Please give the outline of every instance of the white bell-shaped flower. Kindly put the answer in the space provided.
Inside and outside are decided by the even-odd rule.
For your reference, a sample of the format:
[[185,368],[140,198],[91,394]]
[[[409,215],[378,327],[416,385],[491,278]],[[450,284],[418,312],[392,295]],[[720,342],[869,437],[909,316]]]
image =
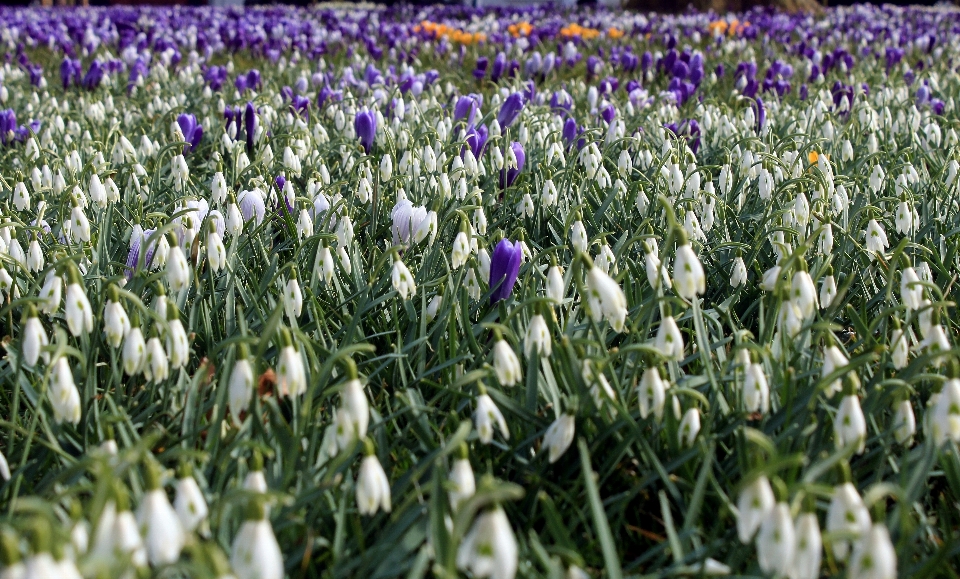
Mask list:
[[480,514],[458,548],[456,562],[459,569],[469,571],[477,578],[502,579],[514,579],[518,565],[518,549],[515,536],[504,511],[498,506]]
[[154,566],[172,564],[178,560],[185,541],[185,536],[176,512],[170,503],[164,490],[160,485],[160,467],[151,461],[146,464],[145,484],[146,488],[137,512],[137,520],[150,563]]

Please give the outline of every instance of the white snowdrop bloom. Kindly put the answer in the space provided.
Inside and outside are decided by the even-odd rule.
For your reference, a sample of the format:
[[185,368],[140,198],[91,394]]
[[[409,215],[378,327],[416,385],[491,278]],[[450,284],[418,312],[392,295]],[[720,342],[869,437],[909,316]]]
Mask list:
[[49,353],[42,352],[43,348],[49,345],[49,339],[43,327],[36,314],[36,310],[31,307],[26,315],[26,320],[23,324],[21,342],[21,348],[23,359],[27,366],[35,366],[42,355],[46,364],[49,360]]
[[176,481],[176,493],[174,503],[174,507],[182,528],[186,532],[192,532],[198,529],[210,512],[204,496],[196,480],[192,475],[191,469],[187,468]]
[[394,259],[391,278],[393,287],[403,300],[416,295],[417,289],[413,276],[405,264],[398,258]]
[[617,282],[607,274],[598,268],[594,266],[589,269],[587,276],[588,303],[591,317],[595,323],[604,318],[609,322],[612,329],[619,333],[624,331],[627,312],[627,305],[625,295]]
[[818,305],[817,292],[813,281],[809,273],[805,270],[795,271],[792,279],[791,288],[791,298],[800,310],[805,319],[809,319],[816,312]]
[[465,451],[460,458],[455,459],[451,468],[448,479],[450,486],[448,490],[448,497],[450,501],[452,510],[456,510],[460,504],[474,495],[476,491],[476,483],[475,476],[470,461],[466,456]]
[[898,205],[895,214],[895,225],[898,232],[905,235],[910,233],[913,228],[913,211],[909,204],[905,201],[901,201]]
[[171,243],[168,258],[166,264],[166,274],[168,285],[171,291],[178,292],[190,286],[191,281],[191,269],[182,249],[176,243]]
[[759,412],[765,415],[769,410],[770,406],[769,393],[769,386],[761,364],[757,363],[751,363],[746,367],[743,396],[746,409],[751,412]]
[[326,284],[331,284],[333,281],[335,273],[335,265],[332,253],[328,246],[325,245],[320,248],[317,258],[320,266],[319,272],[321,277]]
[[855,546],[849,562],[848,574],[851,579],[897,579],[897,554],[886,527],[881,523],[874,523]]
[[817,247],[820,254],[826,256],[831,255],[834,243],[832,224],[826,223],[823,228],[819,237]]
[[99,207],[104,208],[107,204],[107,192],[99,177],[95,172],[90,176],[88,187],[90,200]]
[[641,417],[644,419],[653,414],[658,422],[662,419],[664,404],[666,399],[666,392],[667,386],[661,378],[658,369],[654,366],[645,369],[638,386],[638,398]]
[[230,202],[227,207],[225,221],[226,233],[236,237],[242,231],[244,223],[243,215],[236,203]]
[[137,520],[151,566],[157,566],[175,563],[178,559],[185,543],[185,535],[179,519],[159,481],[159,466],[147,464],[146,491],[137,510]]
[[44,254],[37,238],[36,234],[33,234],[27,250],[25,260],[27,269],[32,272],[38,272],[43,269],[45,263]]
[[845,395],[842,400],[833,422],[835,443],[839,449],[851,445],[856,445],[858,455],[864,451],[866,438],[866,421],[860,405],[859,398],[855,395]]
[[307,388],[305,371],[302,356],[293,343],[289,331],[284,328],[281,335],[282,346],[277,364],[277,386],[281,396],[294,397],[303,394]]
[[896,328],[891,335],[890,344],[891,359],[895,368],[900,369],[906,367],[908,363],[909,349],[908,336],[901,328]]
[[902,303],[910,310],[918,311],[921,307],[923,298],[923,285],[918,275],[913,267],[907,267],[902,270],[901,276],[900,291]]
[[[470,267],[467,272],[463,284],[467,291],[469,297],[473,300],[479,300],[481,293],[481,289],[477,274],[476,268]],[[488,284],[489,277],[489,273],[487,271],[485,280]]]
[[921,321],[921,329],[925,336],[919,347],[932,353],[937,352],[944,352],[950,350],[950,342],[947,336],[944,326],[937,324],[930,324],[924,331],[923,326],[923,321]]
[[283,579],[285,575],[283,556],[270,523],[266,518],[265,509],[257,500],[252,500],[245,514],[245,519],[232,543],[230,564],[237,579]]
[[219,171],[215,173],[212,183],[211,190],[211,202],[218,205],[226,202],[228,190],[225,179],[222,172]]
[[86,294],[80,284],[79,273],[72,270],[71,275],[72,279],[71,283],[67,286],[65,298],[65,315],[68,327],[72,335],[77,337],[84,334],[89,334],[93,329],[93,322],[92,309]]
[[379,510],[389,513],[391,509],[391,491],[389,482],[381,464],[374,453],[371,445],[366,456],[362,460],[356,486],[356,498],[358,510],[361,515],[373,515]]
[[[108,299],[104,307],[103,319],[104,327],[104,331],[107,343],[114,348],[120,347],[121,343],[129,332],[131,327],[129,319],[122,305],[113,299]],[[113,298],[118,298],[116,290],[111,288],[114,295]]]
[[494,579],[514,579],[518,565],[518,549],[515,536],[504,511],[497,506],[477,516],[471,528],[458,547],[456,561],[457,567],[462,570],[469,571],[474,577]]
[[158,383],[166,379],[169,375],[169,363],[167,355],[159,338],[153,335],[147,342],[143,370],[145,377],[154,383]]
[[19,182],[14,186],[13,197],[13,203],[15,208],[19,211],[25,211],[30,209],[30,196],[28,191],[23,182]]
[[749,543],[775,504],[775,497],[769,481],[766,476],[761,475],[741,490],[737,502],[737,521],[738,537],[743,544]]
[[535,213],[535,206],[532,198],[529,193],[525,193],[517,207],[516,211],[518,215],[530,218],[534,217]]
[[437,316],[440,308],[442,304],[442,296],[438,294],[433,297],[428,303],[424,313],[428,323],[433,321]]
[[679,329],[673,316],[667,315],[662,319],[655,338],[655,346],[660,353],[668,360],[680,361],[684,355],[684,341]]
[[870,187],[874,194],[878,194],[882,188],[885,177],[885,173],[882,167],[878,164],[873,166],[873,168],[870,174],[868,182]]
[[784,502],[778,502],[767,512],[762,521],[756,542],[758,561],[761,569],[766,573],[781,576],[787,576],[793,566],[796,544],[795,531],[789,505]]
[[576,252],[581,253],[586,251],[589,244],[589,242],[585,228],[581,220],[577,220],[571,228],[570,235],[571,243]]
[[782,270],[778,264],[766,270],[763,274],[760,287],[764,291],[772,292],[776,289],[778,281],[780,281]]
[[908,398],[899,402],[896,406],[893,421],[895,437],[898,443],[902,445],[910,445],[916,432],[916,420],[912,404]]
[[793,560],[786,575],[791,579],[817,579],[820,575],[820,569],[822,558],[822,538],[816,513],[804,512],[799,515],[795,522],[795,544]]
[[299,282],[295,274],[287,282],[284,290],[283,297],[284,311],[289,320],[293,321],[301,316],[303,304],[303,297]]
[[235,422],[239,424],[241,412],[245,411],[248,407],[253,395],[254,378],[253,369],[248,358],[249,353],[245,345],[241,345],[238,351],[238,356],[231,372],[228,384],[228,406]]
[[819,299],[821,308],[828,308],[832,304],[838,293],[837,285],[834,276],[829,272],[824,278],[821,284],[819,295]]
[[70,222],[70,231],[72,239],[74,243],[86,242],[90,242],[90,227],[89,222],[81,206],[79,205],[74,205],[71,211]]
[[865,243],[867,251],[871,253],[871,259],[874,259],[876,254],[882,254],[889,246],[889,242],[882,226],[874,219],[870,219],[864,234],[866,240]]
[[492,441],[495,428],[498,429],[505,440],[509,440],[509,431],[505,420],[501,412],[487,393],[481,389],[481,393],[476,397],[476,407],[474,416],[475,420],[475,426],[477,430],[480,441],[484,444],[488,444]]
[[734,261],[731,273],[730,283],[731,287],[735,288],[743,285],[746,283],[748,274],[746,266],[742,257],[741,256],[737,256]]
[[53,365],[48,386],[47,396],[54,411],[54,417],[57,423],[67,422],[78,425],[81,415],[81,400],[75,384],[72,371],[66,358],[61,356],[57,358]]
[[548,271],[545,291],[548,298],[558,304],[563,301],[566,293],[566,286],[561,268],[557,265],[552,265]]
[[568,449],[572,443],[575,432],[575,416],[568,413],[564,413],[557,418],[548,428],[545,433],[543,441],[543,446],[548,452],[548,459],[549,463],[555,463]]
[[701,263],[689,244],[683,242],[676,250],[673,281],[675,289],[680,296],[688,300],[696,299],[696,296],[705,292],[705,274]]
[[559,195],[555,185],[552,179],[545,180],[541,194],[541,201],[544,207],[552,207],[556,205],[559,198]]
[[936,445],[940,447],[948,441],[960,442],[960,379],[952,377],[944,382],[942,388],[931,409],[930,425]]
[[551,356],[552,350],[552,344],[549,329],[543,316],[539,314],[535,314],[530,320],[526,329],[524,343],[524,353],[528,358],[536,354],[542,357],[547,358]]
[[211,270],[215,273],[220,271],[226,265],[226,249],[223,243],[221,236],[216,229],[216,227],[211,224],[210,230],[207,235],[206,240],[207,257]]
[[678,438],[678,444],[682,447],[688,447],[692,446],[701,428],[701,418],[699,408],[695,407],[691,407],[684,413],[679,425],[677,434]]
[[139,326],[133,326],[128,332],[123,344],[122,357],[124,372],[129,376],[133,376],[141,371],[143,363],[145,358],[146,346],[142,332]]
[[298,215],[296,226],[298,238],[301,242],[306,238],[313,236],[314,232],[314,224],[309,211],[302,207]]
[[[824,359],[821,371],[821,378],[825,379],[831,374],[838,369],[846,367],[849,363],[849,361],[845,354],[836,345],[831,345],[824,348],[823,355]],[[841,390],[841,378],[838,377],[827,385],[825,392],[828,396],[832,396]]]
[[185,366],[189,358],[190,352],[190,348],[186,332],[179,318],[179,313],[175,305],[172,301],[168,309],[168,320],[166,338],[166,348],[168,360],[171,368],[176,369]]
[[[360,381],[355,375],[345,383],[341,393],[341,405],[337,412],[335,419],[337,442],[340,450],[348,450],[358,441],[363,439],[367,434],[370,417],[369,403]],[[351,365],[351,373],[356,371]]]
[[470,255],[470,243],[466,231],[461,230],[455,238],[453,243],[453,247],[451,255],[451,267],[454,269],[458,269],[464,265],[465,265]]

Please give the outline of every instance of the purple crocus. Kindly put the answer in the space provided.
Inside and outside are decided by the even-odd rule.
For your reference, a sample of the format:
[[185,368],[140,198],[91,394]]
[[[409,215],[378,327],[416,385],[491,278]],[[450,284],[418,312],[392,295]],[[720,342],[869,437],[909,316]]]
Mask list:
[[275,179],[275,184],[279,192],[283,193],[282,192],[285,185],[286,181],[285,177],[282,175],[278,175]]
[[100,84],[104,75],[104,70],[99,60],[94,60],[91,64],[86,74],[81,81],[81,86],[87,90],[92,90],[98,87]]
[[525,152],[521,143],[515,141],[510,145],[517,162],[516,168],[505,169],[501,171],[500,183],[502,188],[511,186],[523,168],[525,163]]
[[202,139],[203,131],[203,127],[199,124],[195,115],[185,113],[178,116],[177,121],[186,142],[183,151],[184,155],[196,149]]
[[461,96],[457,101],[454,108],[454,122],[464,119],[467,126],[473,126],[475,117],[479,106],[479,99],[477,95],[469,94],[470,95]]
[[[465,138],[466,146],[468,146],[475,157],[479,158],[482,154],[488,138],[488,130],[485,124],[478,127],[472,127],[468,130]],[[461,157],[464,153],[466,148],[464,147],[461,151]]]
[[475,68],[473,72],[473,76],[478,80],[480,80],[484,78],[489,61],[487,57],[479,57],[476,62]]
[[246,138],[246,142],[248,153],[252,153],[254,142],[255,133],[257,126],[257,112],[252,102],[248,102],[244,112],[244,123]]
[[517,119],[524,106],[524,99],[522,94],[518,92],[514,92],[505,100],[498,114],[497,120],[501,128],[507,128]]
[[60,72],[63,88],[67,89],[71,84],[80,82],[80,77],[82,70],[79,60],[72,59],[68,57],[61,62]]
[[514,243],[504,237],[495,247],[490,264],[490,270],[491,304],[510,297],[517,279],[522,259],[522,245],[518,242]]
[[0,112],[0,140],[4,145],[14,138],[14,133],[17,127],[16,112],[12,109],[6,109],[1,111]]
[[375,114],[368,110],[363,110],[356,113],[354,127],[356,134],[360,140],[361,144],[364,148],[366,154],[369,154],[375,138],[377,129],[377,122]]
[[503,74],[506,66],[506,56],[503,52],[499,52],[495,58],[491,70],[491,81],[497,82]]

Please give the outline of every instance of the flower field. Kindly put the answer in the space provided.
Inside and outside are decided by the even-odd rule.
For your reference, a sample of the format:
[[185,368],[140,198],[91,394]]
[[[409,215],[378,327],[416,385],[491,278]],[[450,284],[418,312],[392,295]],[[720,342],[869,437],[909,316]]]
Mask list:
[[801,16],[771,12],[663,15],[538,7],[481,11],[457,7],[325,7],[308,8],[114,8],[76,10],[0,9],[0,297],[0,578],[439,578],[740,576],[873,579],[954,576],[960,563],[960,334],[960,185],[960,11],[860,6]]

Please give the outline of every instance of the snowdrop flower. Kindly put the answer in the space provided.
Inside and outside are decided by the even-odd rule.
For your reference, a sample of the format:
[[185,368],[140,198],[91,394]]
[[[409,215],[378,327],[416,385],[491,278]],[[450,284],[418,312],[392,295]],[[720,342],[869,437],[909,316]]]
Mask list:
[[552,344],[549,330],[543,316],[539,314],[535,314],[531,319],[526,330],[524,342],[524,353],[528,358],[538,353],[542,357],[546,358],[551,356],[552,350]]
[[923,298],[923,286],[919,277],[913,267],[905,267],[901,274],[901,282],[900,286],[901,300],[908,310],[915,311],[921,309]]
[[936,446],[940,447],[948,441],[960,442],[960,380],[955,375],[955,362],[951,362],[950,372],[951,376],[943,384],[940,392],[935,401],[931,410],[930,424]]
[[520,363],[515,353],[509,344],[495,332],[496,336],[496,341],[493,348],[493,367],[498,380],[503,386],[513,386],[522,380],[522,373]]
[[738,255],[734,261],[731,273],[730,283],[731,287],[735,288],[745,284],[747,280],[747,271],[746,266],[742,257]]
[[778,502],[764,516],[757,539],[757,551],[759,567],[766,573],[785,577],[792,569],[796,545],[795,532],[789,506],[784,502]]
[[493,440],[494,428],[498,429],[505,440],[509,440],[509,431],[505,420],[499,409],[487,393],[485,388],[480,386],[480,394],[476,397],[475,424],[480,441],[484,444],[488,444]]
[[555,303],[558,304],[562,302],[566,293],[566,285],[564,279],[563,273],[560,267],[554,263],[547,272],[546,291],[547,297]]
[[848,569],[848,576],[852,579],[897,579],[897,555],[886,526],[881,523],[874,523],[865,534],[863,538],[855,545]]
[[206,239],[207,257],[211,270],[215,273],[220,271],[226,265],[226,250],[221,237],[215,224],[211,221]]
[[448,497],[450,501],[452,510],[456,510],[460,504],[474,495],[476,491],[476,485],[475,476],[469,459],[467,455],[467,448],[465,443],[461,443],[460,449],[458,458],[454,460],[448,478],[450,485],[448,492]]
[[701,428],[701,424],[699,408],[695,407],[690,407],[684,414],[680,422],[678,429],[678,444],[682,447],[688,447],[692,446]]
[[504,511],[498,506],[479,515],[458,548],[456,562],[459,569],[469,571],[474,577],[494,579],[514,579],[518,565],[518,549],[515,536]]
[[293,343],[289,329],[281,328],[280,337],[282,345],[277,366],[277,385],[281,396],[292,397],[301,395],[307,390],[306,379],[302,356]]
[[759,412],[765,415],[769,410],[770,405],[769,394],[769,387],[761,364],[757,363],[751,363],[746,367],[744,386],[744,403],[747,410],[751,412]]
[[166,273],[168,285],[173,292],[179,292],[185,288],[189,287],[191,279],[191,270],[183,251],[177,243],[175,238],[169,239],[170,247],[166,265]]
[[916,432],[916,420],[912,405],[909,399],[903,399],[896,406],[893,422],[895,437],[898,443],[902,445],[910,445]]
[[357,374],[355,364],[351,361],[347,364],[348,381],[344,384],[341,394],[341,406],[336,413],[335,420],[336,433],[338,446],[342,450],[347,450],[357,441],[362,439],[367,435],[370,417],[369,403]]
[[[822,379],[825,379],[836,370],[847,366],[849,361],[844,353],[836,345],[831,345],[824,348],[823,354],[824,358],[821,374]],[[829,397],[840,391],[841,387],[841,378],[838,377],[828,384],[825,391]]]
[[[835,487],[827,513],[827,531],[831,534],[854,534],[858,536],[865,535],[870,528],[871,520],[868,511],[855,487],[849,482],[845,482]],[[849,553],[850,541],[846,538],[833,540],[833,550],[839,560],[846,560]]]
[[737,501],[737,525],[739,540],[744,544],[748,544],[775,505],[775,497],[769,481],[766,476],[761,475],[742,489]]
[[832,267],[828,267],[827,275],[822,279],[819,295],[820,307],[826,309],[832,304],[838,293],[837,285],[832,272]]
[[67,422],[78,425],[81,415],[81,403],[79,393],[76,387],[71,369],[66,358],[61,356],[54,362],[48,386],[48,396],[54,411],[54,417],[57,423]]
[[80,281],[79,273],[74,266],[69,270],[70,282],[66,289],[65,304],[65,315],[68,328],[73,336],[78,336],[92,332],[93,324],[92,309]]
[[627,312],[627,305],[625,296],[618,283],[603,271],[587,261],[588,272],[586,281],[588,296],[589,313],[594,322],[598,322],[605,317],[613,330],[619,333],[624,331]]
[[11,473],[10,469],[9,464],[5,456],[1,451],[0,454],[0,477],[4,482],[11,480]]
[[702,265],[690,245],[686,243],[685,236],[681,234],[679,245],[676,251],[676,257],[674,263],[674,274],[673,279],[675,289],[680,296],[688,300],[696,299],[696,296],[705,292],[705,275]]
[[169,375],[169,362],[165,351],[159,338],[155,334],[147,342],[143,370],[146,379],[154,383],[158,383],[166,379]]
[[27,269],[33,272],[37,272],[43,269],[45,262],[44,256],[37,237],[37,235],[34,231],[31,236],[31,240],[28,246],[28,249],[25,260]]
[[800,310],[805,320],[809,319],[816,311],[818,307],[817,292],[813,280],[809,274],[801,264],[801,269],[795,272],[792,279],[791,288],[791,298]]
[[882,254],[889,246],[889,242],[882,226],[874,219],[870,219],[864,234],[866,240],[865,243],[867,251],[871,253],[871,259],[874,259],[876,254]]
[[89,191],[89,197],[93,203],[102,208],[106,207],[107,203],[107,192],[99,177],[96,173],[93,173],[90,178],[88,187]]
[[230,563],[237,579],[283,579],[285,575],[283,556],[270,523],[266,518],[265,509],[260,499],[252,499],[245,512],[245,519],[232,544]]
[[568,412],[561,415],[549,426],[545,433],[542,446],[548,450],[548,460],[551,464],[556,462],[569,448],[573,440],[575,432],[575,416],[568,411]]
[[228,386],[228,406],[235,423],[239,424],[241,412],[245,411],[248,407],[253,394],[254,378],[253,369],[249,359],[249,351],[246,344],[241,344],[237,351],[237,357],[230,375]]
[[320,265],[320,273],[321,277],[326,284],[331,284],[335,274],[335,265],[333,257],[329,247],[325,244],[320,248],[317,259]]
[[299,283],[295,272],[287,282],[283,296],[284,311],[288,318],[291,322],[299,317],[302,312],[303,298]]
[[906,367],[908,363],[909,349],[908,336],[899,326],[899,322],[891,335],[890,343],[891,361],[896,369],[901,369]]
[[119,292],[115,286],[110,286],[107,292],[110,296],[104,307],[103,319],[104,323],[104,331],[107,343],[114,348],[118,348],[131,329],[131,325],[123,306],[119,302]]
[[176,512],[171,505],[164,490],[160,485],[160,475],[159,466],[150,461],[146,466],[145,486],[146,490],[137,512],[137,521],[144,540],[147,553],[151,565],[157,566],[171,564],[177,562],[185,542],[185,536]]
[[45,363],[49,362],[49,354],[41,350],[49,344],[49,339],[40,321],[39,321],[35,307],[31,304],[26,308],[25,319],[22,330],[21,347],[23,359],[27,366],[35,366],[42,354],[44,359]]
[[866,438],[866,421],[859,402],[859,398],[854,394],[846,394],[843,398],[834,419],[834,436],[837,447],[842,448],[852,444],[856,445],[858,455],[864,451]]
[[207,517],[209,510],[202,492],[192,474],[192,468],[187,464],[182,468],[176,483],[176,492],[174,507],[182,528],[185,532],[194,532]]
[[451,258],[451,267],[456,270],[465,265],[470,255],[470,245],[467,232],[462,229],[458,234],[454,240]]
[[578,219],[573,225],[570,232],[571,243],[574,249],[578,253],[586,252],[589,242],[585,228],[581,220]]
[[131,328],[127,334],[123,344],[122,359],[124,371],[128,376],[133,376],[141,371],[145,356],[146,345],[138,320]]
[[190,351],[190,347],[185,330],[179,318],[179,311],[175,303],[171,300],[167,308],[167,325],[166,348],[168,360],[172,368],[176,369],[184,366],[189,359]]
[[805,512],[800,514],[795,523],[795,544],[793,561],[786,575],[791,579],[817,579],[820,575],[820,569],[822,557],[822,538],[816,514],[812,512]]
[[425,312],[425,316],[428,323],[433,321],[437,316],[440,308],[442,304],[442,295],[438,294],[433,297],[427,305]]
[[358,509],[361,515],[373,515],[381,509],[388,514],[391,510],[391,491],[388,479],[374,451],[372,443],[369,439],[365,439],[365,454],[360,467],[356,487],[356,498]]
[[393,265],[391,280],[394,288],[403,300],[416,295],[417,290],[413,276],[405,264],[401,261],[399,257],[395,257]]
[[641,418],[645,419],[652,413],[658,422],[662,418],[664,405],[666,398],[666,392],[667,386],[661,378],[658,370],[656,366],[650,366],[644,370],[638,388],[638,394]]
[[680,361],[684,355],[684,341],[679,329],[673,316],[666,314],[658,328],[655,340],[655,348],[668,360]]

